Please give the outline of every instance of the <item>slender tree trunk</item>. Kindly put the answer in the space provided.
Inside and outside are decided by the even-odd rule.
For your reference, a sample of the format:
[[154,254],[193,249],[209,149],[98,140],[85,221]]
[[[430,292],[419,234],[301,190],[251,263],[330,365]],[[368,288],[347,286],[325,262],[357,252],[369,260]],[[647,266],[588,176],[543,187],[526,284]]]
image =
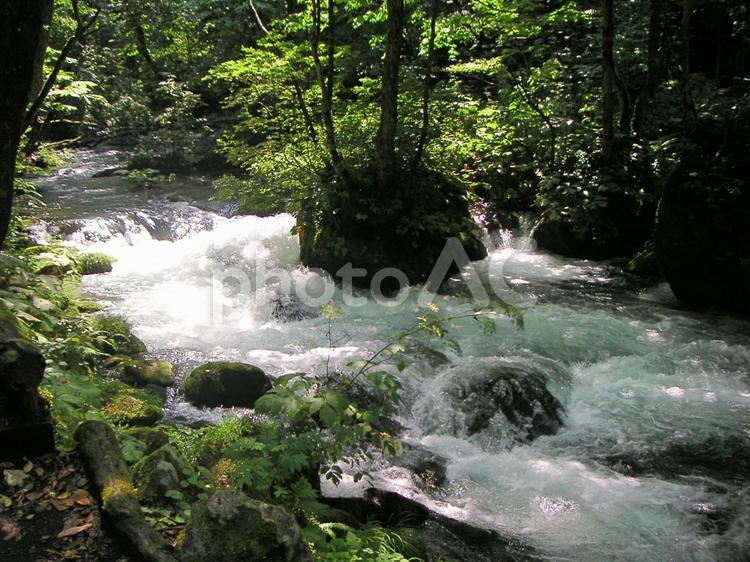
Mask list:
[[386,0],[388,16],[384,61],[382,75],[381,111],[380,124],[376,140],[376,147],[378,188],[393,191],[397,170],[395,143],[398,121],[398,94],[400,62],[404,23],[404,0]]
[[439,9],[439,0],[433,0],[432,4],[429,37],[423,89],[422,104],[422,123],[417,148],[412,165],[412,173],[415,173],[420,163],[426,143],[429,130],[429,109],[431,93],[432,89],[431,84],[434,48],[436,33],[436,25]]
[[322,9],[320,0],[313,0],[312,5],[313,26],[311,43],[314,63],[322,97],[322,117],[326,140],[326,144],[332,166],[337,175],[343,180],[345,175],[343,160],[338,150],[333,115],[333,94],[335,42],[335,21],[334,0],[328,0],[328,39],[326,67],[324,70],[320,55],[320,42],[322,31]]
[[542,120],[548,128],[550,149],[548,174],[555,173],[557,163],[556,159],[557,145],[557,130],[551,118],[545,112],[539,104],[532,96],[520,78],[515,81],[527,104]]
[[691,19],[694,6],[694,0],[684,0],[680,33],[682,46],[681,55],[680,91],[683,106],[687,115],[691,117],[695,117],[695,110],[690,87],[690,50],[691,46],[690,35]]
[[[67,40],[60,53],[50,74],[44,84],[41,90],[31,104],[25,115],[23,126],[23,131],[32,125],[52,89],[55,85],[65,63],[72,51],[85,37],[91,33],[93,27],[97,20],[100,13],[99,9],[87,20],[82,19],[78,8],[78,4],[77,0],[71,2],[77,23],[76,29],[73,35]],[[27,154],[32,153],[36,147],[32,144],[28,144],[25,149]]]
[[653,101],[657,93],[662,77],[662,41],[666,0],[651,0],[650,7],[650,15],[648,39],[647,70],[646,87],[640,99],[636,109],[635,126],[636,130],[640,132],[644,129],[648,115],[650,114]]
[[14,191],[15,163],[19,144],[22,133],[26,106],[27,105],[44,59],[47,32],[45,26],[50,24],[53,6],[52,0],[37,0],[7,1],[3,0],[0,5],[0,82],[3,86],[3,92],[0,96],[0,247],[7,236],[12,211]]
[[158,68],[153,58],[150,53],[147,42],[145,31],[140,21],[136,21],[134,24],[137,48],[139,53],[148,67],[153,73],[153,74],[158,76],[160,73]]
[[613,161],[615,138],[615,71],[614,48],[614,17],[613,0],[603,0],[602,56],[603,84],[602,109],[603,141],[603,154],[605,163],[609,164]]
[[294,84],[294,90],[295,96],[305,124],[309,136],[313,143],[318,144],[318,139],[317,132],[313,121],[304,98],[303,90],[298,84]]

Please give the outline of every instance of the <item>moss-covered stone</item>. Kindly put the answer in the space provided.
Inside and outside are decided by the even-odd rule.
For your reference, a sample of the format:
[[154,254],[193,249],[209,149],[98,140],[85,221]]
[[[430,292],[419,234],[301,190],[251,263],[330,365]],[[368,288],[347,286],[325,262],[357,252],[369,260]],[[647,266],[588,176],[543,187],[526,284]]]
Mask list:
[[307,562],[313,559],[300,528],[293,515],[282,507],[266,504],[232,491],[216,491],[208,501],[195,504],[192,509],[192,517],[186,529],[185,539],[177,554],[182,562],[203,562],[207,560],[224,561],[256,560],[268,562]]
[[99,274],[111,272],[115,260],[112,257],[102,253],[96,252],[82,253],[77,259],[79,272],[83,275]]
[[124,431],[125,435],[132,437],[143,443],[145,446],[145,453],[149,454],[164,446],[169,444],[169,438],[165,432],[157,428],[145,427],[134,427]]
[[118,315],[104,315],[94,317],[91,322],[92,329],[100,334],[95,340],[95,344],[101,351],[110,355],[115,355],[136,356],[145,353],[147,349],[144,343],[132,333],[130,325],[125,317]]
[[73,301],[72,304],[79,312],[86,314],[90,313],[101,312],[104,308],[99,304],[92,301]]
[[118,391],[110,398],[106,400],[101,410],[103,416],[114,423],[143,426],[152,425],[159,421],[164,416],[159,397],[152,394],[134,389],[127,389],[123,388]]
[[179,489],[181,481],[184,477],[184,471],[188,466],[173,446],[167,444],[154,451],[139,461],[133,468],[132,475],[137,488],[138,498],[147,503],[164,503],[166,491]]
[[120,379],[124,382],[137,386],[143,386],[154,385],[162,387],[166,387],[172,385],[173,373],[173,366],[168,361],[148,360],[143,361],[133,360],[126,360],[120,364],[119,371]]
[[[424,282],[429,276],[449,240],[455,238],[459,240],[469,260],[479,260],[487,257],[487,250],[479,239],[478,228],[471,218],[464,191],[443,175],[423,168],[403,179],[403,188],[398,197],[393,197],[393,191],[378,186],[373,172],[351,173],[342,187],[327,186],[325,196],[307,200],[298,213],[298,232],[300,239],[300,255],[302,263],[310,267],[323,268],[334,276],[347,264],[366,270],[366,274],[351,279],[356,285],[368,287],[378,271],[387,268],[395,268],[401,271],[412,284]],[[398,289],[400,283],[390,276],[382,280],[382,288],[386,293]],[[455,274],[458,270],[454,263],[450,272]]]
[[194,405],[212,407],[253,407],[258,398],[271,388],[270,380],[262,370],[255,366],[241,363],[215,362],[203,365],[193,370],[186,379],[184,385],[184,391],[187,399]]

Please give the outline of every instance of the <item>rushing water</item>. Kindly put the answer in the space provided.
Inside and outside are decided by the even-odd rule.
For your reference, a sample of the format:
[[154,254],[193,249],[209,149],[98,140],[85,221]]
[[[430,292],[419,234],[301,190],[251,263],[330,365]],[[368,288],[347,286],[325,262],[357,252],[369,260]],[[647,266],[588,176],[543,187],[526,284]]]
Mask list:
[[[486,336],[477,322],[463,319],[449,329],[463,351],[460,356],[443,341],[422,341],[450,357],[451,365],[431,366],[429,361],[413,360],[403,374],[407,404],[402,416],[410,437],[449,459],[449,484],[442,497],[476,521],[520,536],[553,560],[742,560],[750,553],[750,499],[743,470],[750,466],[750,323],[715,313],[698,314],[681,309],[665,285],[645,289],[613,267],[593,262],[567,260],[525,250],[508,236],[477,269],[481,278],[497,274],[491,264],[502,264],[502,277],[511,289],[506,295],[524,311],[526,329],[518,331],[509,319],[498,320],[498,334]],[[411,288],[400,307],[384,307],[367,295],[364,306],[348,307],[333,327],[334,349],[328,348],[328,322],[321,317],[284,323],[272,316],[279,287],[252,281],[258,269],[288,271],[293,284],[315,289],[322,277],[298,267],[298,243],[292,233],[294,219],[286,214],[270,218],[221,216],[218,205],[193,202],[208,199],[200,183],[158,191],[135,191],[119,178],[92,179],[91,174],[113,164],[118,155],[81,152],[71,170],[41,181],[49,205],[48,230],[62,233],[74,245],[107,252],[117,259],[113,273],[85,278],[84,288],[96,299],[129,318],[153,355],[174,360],[181,375],[206,359],[231,359],[255,363],[273,376],[292,371],[322,372],[329,360],[337,365],[369,354],[415,321],[418,287]],[[558,434],[539,438],[530,445],[508,448],[501,431],[466,437],[446,388],[499,361],[513,361],[548,372],[550,390],[566,405],[566,425]],[[166,410],[172,419],[215,419],[226,412],[202,412],[191,407],[173,389]],[[250,290],[215,289],[214,278],[230,268],[248,273]],[[447,314],[470,310],[473,302],[460,292],[436,298],[435,303]]]

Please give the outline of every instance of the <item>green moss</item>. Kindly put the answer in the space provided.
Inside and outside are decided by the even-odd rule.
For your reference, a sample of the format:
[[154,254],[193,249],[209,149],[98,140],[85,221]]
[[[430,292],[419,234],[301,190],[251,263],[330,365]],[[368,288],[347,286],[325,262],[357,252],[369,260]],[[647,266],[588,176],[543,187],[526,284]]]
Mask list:
[[99,312],[103,310],[102,306],[95,302],[91,301],[81,301],[77,300],[70,303],[81,313],[92,313]]
[[145,445],[145,453],[149,454],[162,447],[169,444],[169,438],[165,432],[159,429],[146,427],[138,427],[134,428],[131,428],[124,431],[125,435],[136,439]]
[[147,351],[145,344],[131,332],[131,328],[126,318],[119,315],[105,315],[92,318],[91,323],[91,327],[97,334],[95,345],[103,352],[112,355],[121,355],[132,356],[141,354]]
[[169,362],[165,361],[148,360],[144,361],[127,360],[121,364],[121,379],[129,384],[140,386],[154,385],[164,387],[171,385],[173,377],[173,367]]
[[108,510],[112,503],[123,497],[130,497],[135,498],[136,494],[133,483],[123,478],[117,477],[112,477],[102,489],[102,503],[105,510]]
[[111,272],[114,261],[114,258],[105,254],[97,252],[82,253],[77,259],[79,272],[83,275],[97,274]]
[[102,415],[110,421],[127,425],[152,425],[163,417],[163,410],[158,403],[158,398],[148,393],[125,387],[122,387],[115,395],[106,400],[101,410]]

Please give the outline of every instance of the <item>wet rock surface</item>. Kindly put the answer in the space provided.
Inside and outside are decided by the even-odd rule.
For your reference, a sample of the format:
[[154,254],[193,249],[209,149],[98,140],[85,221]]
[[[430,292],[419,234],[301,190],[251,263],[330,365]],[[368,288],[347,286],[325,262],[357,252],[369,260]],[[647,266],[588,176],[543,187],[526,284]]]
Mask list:
[[262,370],[255,366],[241,363],[216,362],[203,365],[195,369],[189,374],[184,383],[185,396],[190,403],[197,406],[217,407],[218,406],[251,408],[260,397],[271,388],[270,380]]
[[290,512],[278,506],[274,506],[254,500],[235,492],[217,491],[204,503],[197,503],[193,508],[192,517],[186,529],[186,539],[177,554],[182,562],[261,560],[269,562],[312,562],[312,556],[299,526]]

